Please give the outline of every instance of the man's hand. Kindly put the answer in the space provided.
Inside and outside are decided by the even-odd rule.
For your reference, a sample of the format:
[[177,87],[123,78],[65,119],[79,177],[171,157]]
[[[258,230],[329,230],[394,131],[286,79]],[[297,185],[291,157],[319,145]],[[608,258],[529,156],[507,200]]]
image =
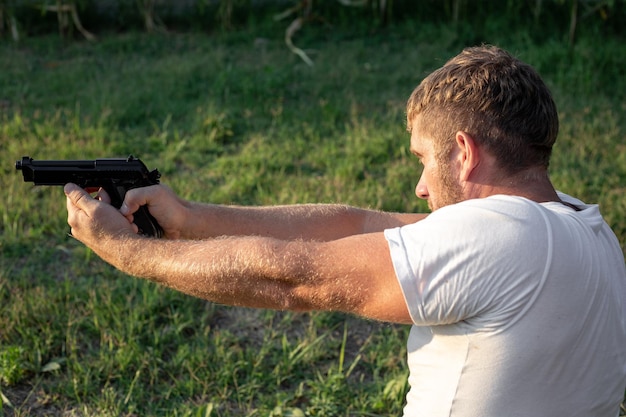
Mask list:
[[131,223],[116,209],[110,205],[110,199],[104,190],[100,190],[95,198],[87,191],[74,184],[69,183],[63,188],[67,198],[68,222],[73,236],[90,247],[96,247],[103,244],[112,236],[128,235],[137,233],[137,227]]
[[157,221],[163,229],[165,237],[171,239],[178,239],[182,237],[185,223],[188,218],[189,204],[180,198],[168,187],[161,185],[154,185],[152,186],[142,187],[129,190],[126,194],[124,201],[120,209],[120,213],[126,217],[131,223],[133,220],[133,214],[142,206],[146,205],[150,213]]

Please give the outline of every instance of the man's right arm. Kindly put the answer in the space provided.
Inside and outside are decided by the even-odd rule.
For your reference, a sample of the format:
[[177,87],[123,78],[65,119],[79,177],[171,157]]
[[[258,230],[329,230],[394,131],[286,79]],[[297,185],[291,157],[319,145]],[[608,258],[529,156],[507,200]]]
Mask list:
[[287,240],[328,241],[359,234],[377,232],[415,222],[425,218],[427,214],[403,213],[391,213],[359,208],[337,204],[310,204],[254,207],[207,204],[186,201],[176,196],[169,188],[160,185],[135,189],[128,192],[121,212],[127,216],[137,210],[139,206],[147,204],[150,211],[158,220],[168,238],[203,239],[221,236],[261,236]]

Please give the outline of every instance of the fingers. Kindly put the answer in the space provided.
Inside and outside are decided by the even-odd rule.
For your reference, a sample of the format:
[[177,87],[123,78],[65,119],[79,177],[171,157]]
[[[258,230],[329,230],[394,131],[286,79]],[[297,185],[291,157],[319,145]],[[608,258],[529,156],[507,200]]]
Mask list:
[[80,234],[82,219],[90,217],[88,213],[89,206],[92,199],[89,193],[78,186],[74,184],[65,184],[64,191],[67,197],[66,203],[68,215],[67,221],[71,229],[70,234],[71,236],[76,237],[77,233]]
[[120,212],[127,218],[132,218],[132,214],[138,210],[140,206],[148,205],[153,198],[149,198],[154,191],[155,186],[149,186],[147,187],[143,187],[132,189],[127,192],[124,200],[120,208]]
[[84,188],[84,190],[91,195],[96,199],[102,201],[106,203],[111,204],[111,199],[109,195],[104,188],[100,187],[88,187]]
[[141,206],[146,207],[159,224],[164,231],[164,236],[171,239],[179,238],[187,217],[187,212],[184,200],[177,197],[171,189],[161,184],[131,189],[127,192],[123,203],[119,210],[129,221],[133,222],[133,215]]
[[138,228],[134,222],[134,213],[142,206],[149,206],[155,199],[154,195],[158,189],[158,187],[152,186],[149,186],[128,190],[124,200],[119,210],[120,213],[132,224],[134,228],[138,230]]
[[99,200],[108,204],[111,204],[111,199],[109,195],[105,190],[104,188],[100,188],[97,192],[96,198]]
[[99,236],[110,235],[116,235],[129,232],[137,234],[137,226],[132,224],[119,214],[117,209],[109,204],[110,199],[107,193],[103,190],[98,191],[97,197],[93,197],[88,190],[85,190],[75,184],[65,184],[64,191],[67,197],[68,224],[70,225],[72,235],[84,243],[93,245],[99,238]]

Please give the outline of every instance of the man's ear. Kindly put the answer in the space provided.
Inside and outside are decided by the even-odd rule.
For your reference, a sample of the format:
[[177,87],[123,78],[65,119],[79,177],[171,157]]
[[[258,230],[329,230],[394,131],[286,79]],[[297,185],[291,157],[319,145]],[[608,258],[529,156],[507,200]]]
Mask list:
[[459,172],[460,180],[464,181],[468,181],[474,171],[481,161],[481,152],[474,138],[465,132],[462,131],[458,131],[455,136],[458,154]]

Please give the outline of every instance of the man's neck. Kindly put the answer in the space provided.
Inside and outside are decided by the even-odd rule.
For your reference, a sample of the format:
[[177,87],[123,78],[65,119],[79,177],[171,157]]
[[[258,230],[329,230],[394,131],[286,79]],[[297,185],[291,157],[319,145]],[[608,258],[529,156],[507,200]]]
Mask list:
[[491,176],[490,180],[468,183],[465,187],[471,198],[482,198],[497,194],[517,196],[523,197],[539,203],[554,201],[555,202],[562,202],[550,180],[547,171],[542,168],[531,168],[516,174],[505,176]]

